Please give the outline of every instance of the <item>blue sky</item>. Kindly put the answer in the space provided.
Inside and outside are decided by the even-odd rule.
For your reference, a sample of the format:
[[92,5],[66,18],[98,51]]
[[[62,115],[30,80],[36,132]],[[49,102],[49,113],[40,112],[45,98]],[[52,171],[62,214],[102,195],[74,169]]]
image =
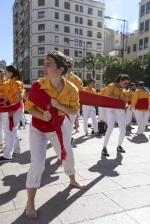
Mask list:
[[[7,65],[11,64],[13,61],[13,32],[12,7],[14,3],[14,0],[0,0],[0,6],[1,10],[0,15],[0,27],[1,31],[0,36],[0,60],[4,59],[7,63]],[[128,31],[131,32],[137,29],[138,27],[138,16],[139,8],[138,3],[141,1],[139,0],[101,0],[102,3],[103,1],[106,5],[105,15],[114,18],[116,18],[128,20],[129,24],[128,27]],[[122,23],[120,21],[112,20],[106,20],[105,18],[105,24],[107,27],[112,29],[121,31],[121,27]]]

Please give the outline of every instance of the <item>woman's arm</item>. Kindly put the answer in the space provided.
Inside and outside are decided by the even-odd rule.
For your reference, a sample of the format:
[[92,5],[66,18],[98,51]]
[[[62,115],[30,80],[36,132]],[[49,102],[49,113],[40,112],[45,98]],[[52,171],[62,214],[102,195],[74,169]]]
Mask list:
[[27,110],[28,113],[37,118],[45,121],[49,121],[52,117],[50,112],[48,111],[41,112],[36,109],[37,108],[34,108]]
[[55,99],[51,99],[51,102],[52,106],[62,111],[67,114],[76,114],[77,112],[77,110],[72,107],[68,106],[66,106],[60,103]]
[[21,102],[23,98],[22,97],[22,93],[21,92],[17,92],[16,95],[16,103],[17,103]]

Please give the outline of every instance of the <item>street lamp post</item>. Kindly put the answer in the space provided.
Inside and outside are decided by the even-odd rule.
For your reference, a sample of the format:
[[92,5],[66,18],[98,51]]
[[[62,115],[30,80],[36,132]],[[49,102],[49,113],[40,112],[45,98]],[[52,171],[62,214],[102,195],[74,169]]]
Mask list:
[[116,18],[112,18],[108,16],[104,16],[104,18],[108,19],[112,19],[122,21],[124,22],[123,29],[123,46],[121,52],[122,59],[124,59],[124,50],[125,52],[124,47],[124,40],[125,26],[125,22],[127,22],[127,20],[124,20]]
[[[87,42],[81,41],[84,45],[83,47],[83,51],[84,53],[83,54],[85,59],[85,44],[87,44]],[[82,60],[83,66],[82,64],[83,68],[83,81],[84,79],[84,60]],[[79,42],[79,40],[75,39],[69,39],[69,41],[75,41]]]

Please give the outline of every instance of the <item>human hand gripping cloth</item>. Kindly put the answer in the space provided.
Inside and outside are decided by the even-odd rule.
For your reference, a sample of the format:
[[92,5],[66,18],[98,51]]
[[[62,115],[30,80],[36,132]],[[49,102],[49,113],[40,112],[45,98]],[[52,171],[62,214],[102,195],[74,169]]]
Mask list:
[[36,128],[42,132],[52,132],[56,131],[57,136],[60,143],[61,149],[61,164],[62,166],[62,161],[66,159],[67,153],[63,143],[63,139],[62,135],[61,126],[63,122],[65,116],[58,116],[58,109],[51,106],[51,97],[42,89],[40,89],[40,85],[38,81],[33,84],[29,94],[28,99],[32,102],[38,107],[42,110],[44,111],[48,110],[51,114],[52,115],[52,119],[48,121],[46,121],[36,118],[33,115],[32,118],[32,125]]
[[[24,106],[23,103],[23,101],[20,102],[15,104],[9,105],[7,104],[6,106],[4,103],[4,99],[2,98],[0,98],[0,112],[5,113],[3,112],[8,112],[9,114],[9,112],[22,110]],[[13,116],[9,117],[9,128],[11,132],[13,127],[14,127]]]
[[85,91],[79,90],[79,94],[80,104],[94,106],[110,108],[121,109],[125,109],[125,102],[123,100],[114,98],[107,96],[103,96],[96,94],[90,93]]

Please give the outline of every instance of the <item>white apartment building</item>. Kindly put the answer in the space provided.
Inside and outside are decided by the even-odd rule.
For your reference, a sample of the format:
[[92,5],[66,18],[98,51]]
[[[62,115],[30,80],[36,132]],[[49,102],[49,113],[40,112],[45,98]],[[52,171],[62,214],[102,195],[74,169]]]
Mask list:
[[0,63],[0,68],[1,68],[5,69],[7,65],[6,66],[6,61],[5,60],[1,60]]
[[[92,71],[88,71],[86,68],[80,69],[76,67],[76,63],[80,61],[84,57],[91,53],[94,54],[101,53],[102,55],[104,48],[104,4],[102,3],[91,0],[30,0],[30,80],[31,84],[36,80],[43,76],[43,70],[42,72],[44,55],[47,51],[54,50],[52,49],[58,50],[74,59],[74,65],[72,70],[74,74],[78,75],[81,79],[88,79],[92,78]],[[96,89],[100,89],[102,85],[102,76],[100,71],[96,71],[95,79],[96,81]]]

